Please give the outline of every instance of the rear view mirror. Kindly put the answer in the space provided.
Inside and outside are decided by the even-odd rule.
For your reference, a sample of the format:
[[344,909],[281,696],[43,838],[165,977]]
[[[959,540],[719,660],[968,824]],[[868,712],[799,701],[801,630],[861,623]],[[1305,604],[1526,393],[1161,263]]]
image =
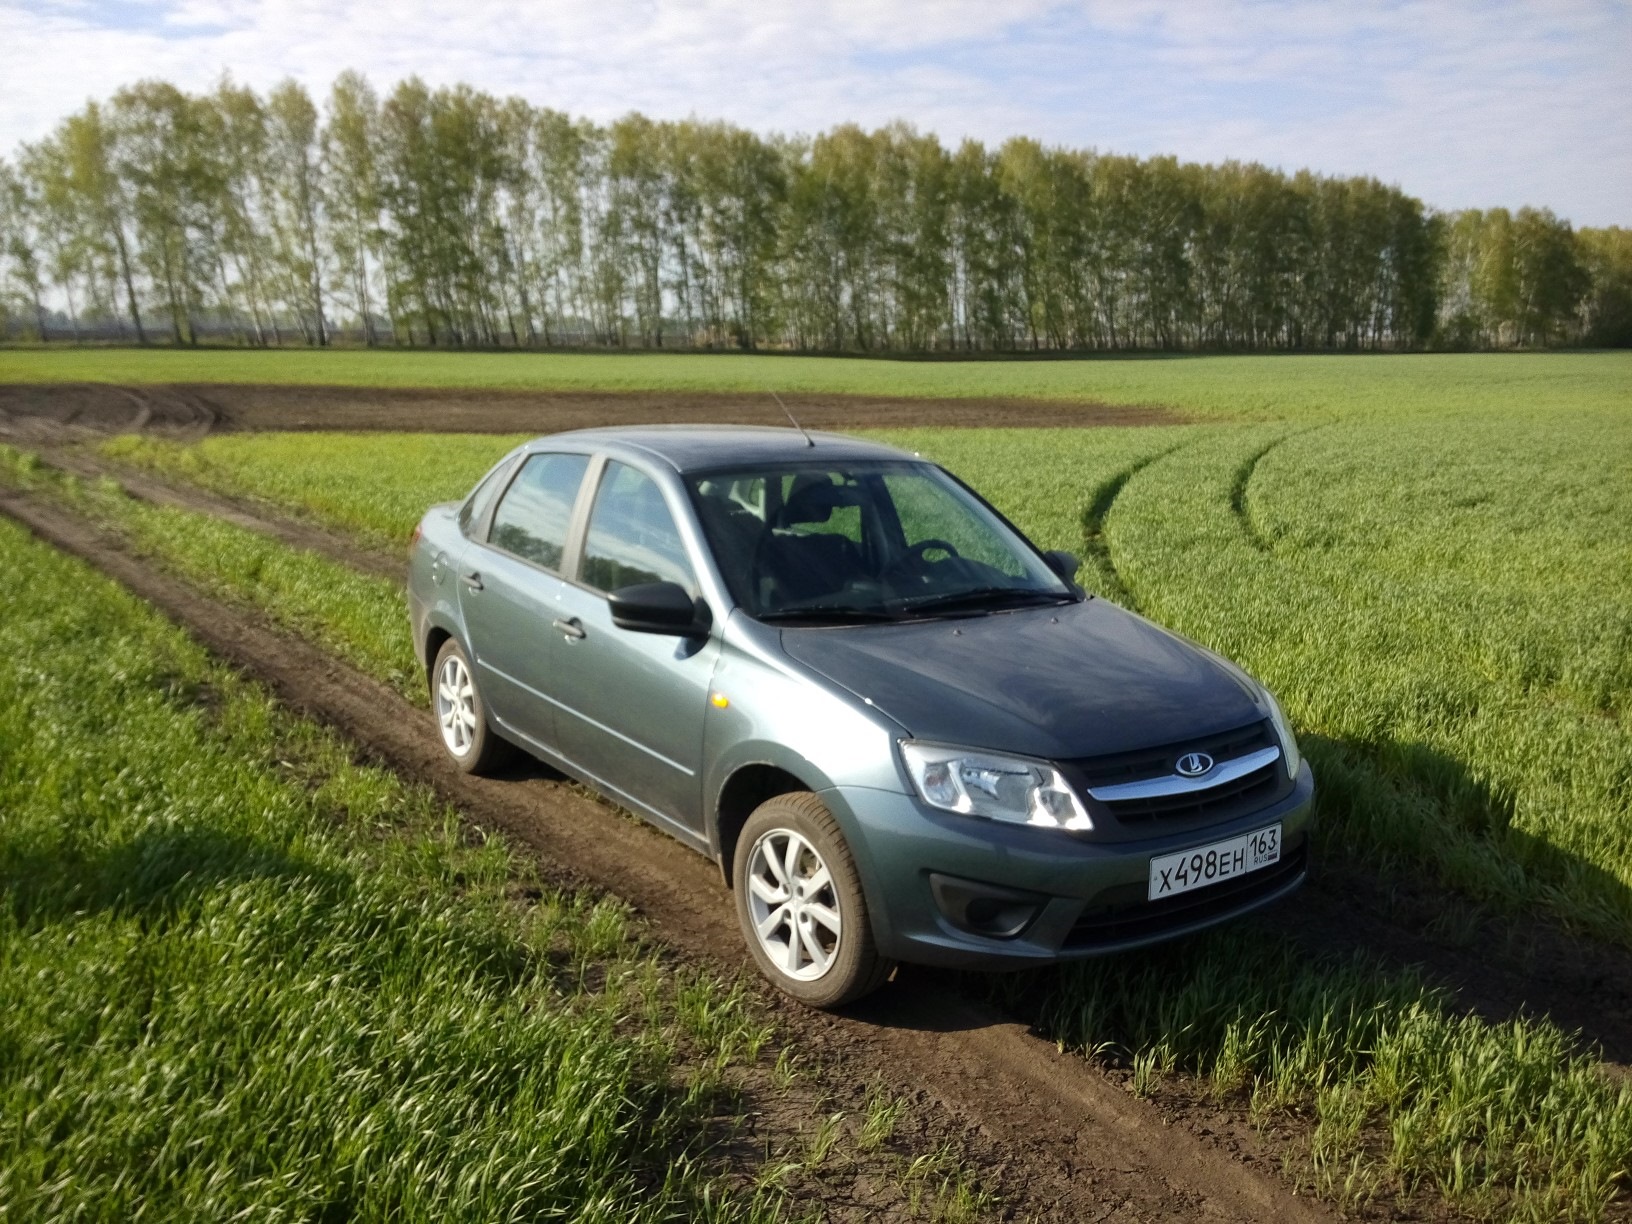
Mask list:
[[1067,582],[1073,582],[1081,564],[1079,558],[1073,553],[1063,550],[1051,550],[1043,554],[1044,561],[1053,572]]
[[682,587],[672,582],[657,582],[626,586],[610,593],[607,597],[614,626],[630,631],[683,636],[696,636],[706,632],[711,623],[711,615],[706,602],[687,593]]

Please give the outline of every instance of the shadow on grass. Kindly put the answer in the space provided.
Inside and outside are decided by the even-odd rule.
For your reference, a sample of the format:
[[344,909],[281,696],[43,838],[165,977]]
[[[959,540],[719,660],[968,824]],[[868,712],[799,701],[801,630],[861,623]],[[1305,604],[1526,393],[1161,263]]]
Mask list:
[[[1308,886],[1268,909],[1197,935],[1060,967],[1002,975],[937,975],[958,981],[964,994],[994,1001],[1055,1037],[1070,1029],[1077,1040],[1135,1049],[1161,1035],[1208,1028],[1208,1014],[1259,993],[1266,1013],[1287,1017],[1302,1005],[1310,1022],[1328,1005],[1393,1008],[1427,996],[1435,1008],[1496,1024],[1543,1016],[1613,1063],[1632,1064],[1632,951],[1610,935],[1632,910],[1632,891],[1605,870],[1513,826],[1513,801],[1472,775],[1460,762],[1421,744],[1359,744],[1309,736],[1304,745],[1317,776],[1316,850]],[[891,990],[860,1019],[943,1032],[969,1026],[972,1016],[926,1007],[910,987]],[[1558,920],[1552,901],[1564,892],[1591,901],[1599,917],[1594,934]],[[922,983],[929,971],[909,970],[909,980]]]
[[108,911],[151,917],[181,912],[202,896],[234,881],[267,880],[319,888],[326,899],[338,900],[350,887],[349,878],[254,838],[193,826],[173,824],[147,826],[132,838],[101,846],[87,846],[56,828],[36,841],[23,831],[0,842],[0,886],[17,921],[24,927],[73,915]]
[[1475,775],[1462,761],[1419,742],[1374,742],[1306,735],[1303,746],[1317,774],[1317,858],[1313,884],[1299,900],[1298,939],[1307,944],[1371,950],[1392,964],[1420,964],[1468,1010],[1494,1022],[1518,1015],[1548,1015],[1566,1031],[1579,1031],[1612,1061],[1632,1064],[1632,887],[1598,865],[1514,825],[1514,796]]

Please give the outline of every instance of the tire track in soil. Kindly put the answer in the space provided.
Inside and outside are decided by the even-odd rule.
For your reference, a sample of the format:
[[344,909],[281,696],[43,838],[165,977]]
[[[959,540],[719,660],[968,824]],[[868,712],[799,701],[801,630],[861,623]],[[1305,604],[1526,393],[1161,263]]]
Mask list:
[[1104,532],[1106,520],[1115,501],[1132,478],[1146,468],[1191,444],[1187,442],[1181,442],[1164,450],[1136,461],[1110,478],[1097,490],[1082,514],[1083,545],[1085,549],[1099,564],[1111,580],[1114,589],[1108,592],[1119,604],[1138,612],[1140,602],[1117,567],[1111,553],[1109,541]]
[[1335,422],[1325,422],[1288,431],[1276,437],[1248,457],[1237,470],[1232,484],[1229,501],[1230,509],[1248,543],[1259,552],[1268,553],[1273,551],[1273,542],[1265,536],[1254,521],[1248,502],[1249,486],[1257,467],[1268,454],[1287,442],[1328,427]]
[[[147,397],[152,405],[151,430],[165,435],[194,437],[213,431],[320,431],[458,432],[530,435],[612,424],[730,423],[788,426],[783,410],[767,392],[541,391],[468,388],[433,389],[237,384],[144,384],[136,388],[104,383],[22,384],[0,384],[0,410],[51,417],[61,423],[64,413],[73,412],[80,424],[113,433],[126,428],[131,393]],[[791,392],[782,396],[804,426],[811,429],[903,428],[922,425],[945,427],[1126,427],[1188,423],[1190,417],[1168,406],[1013,398],[945,399]]]
[[[1333,1219],[1323,1205],[1292,1194],[1278,1179],[1240,1162],[1239,1150],[1268,1168],[1275,1162],[1250,1135],[1193,1134],[1165,1122],[1155,1107],[1124,1092],[1079,1056],[1065,1054],[991,1008],[962,997],[936,975],[905,970],[900,981],[842,1015],[811,1012],[756,984],[755,988],[799,1051],[841,1082],[860,1085],[876,1077],[919,1106],[936,1110],[960,1135],[961,1154],[1020,1215],[1067,1222],[1087,1219],[1308,1221]],[[431,786],[480,826],[502,832],[537,856],[544,877],[563,886],[605,888],[638,909],[677,951],[732,974],[742,966],[741,940],[720,875],[710,863],[657,832],[527,768],[497,779],[469,778],[444,760],[426,713],[384,686],[259,618],[214,600],[130,553],[78,516],[26,495],[0,493],[0,509],[49,544],[79,557],[161,610],[218,655],[264,682],[285,704],[333,726],[356,744],[361,754]]]
[[1271,545],[1261,534],[1252,520],[1247,505],[1247,493],[1252,474],[1260,461],[1270,452],[1295,434],[1288,433],[1277,437],[1248,457],[1235,473],[1230,492],[1229,503],[1230,510],[1248,543],[1257,551],[1265,553],[1271,551]]
[[407,569],[406,552],[399,558],[358,545],[345,536],[292,517],[278,514],[194,486],[174,484],[126,466],[109,464],[84,452],[55,447],[41,447],[37,453],[43,463],[86,480],[113,479],[131,497],[150,504],[205,514],[297,548],[316,553],[364,574],[405,584]]

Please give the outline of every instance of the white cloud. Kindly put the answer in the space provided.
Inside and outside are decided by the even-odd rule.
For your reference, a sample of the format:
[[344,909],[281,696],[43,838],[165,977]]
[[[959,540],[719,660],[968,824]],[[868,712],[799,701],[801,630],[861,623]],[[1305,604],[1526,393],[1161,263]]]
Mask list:
[[635,108],[660,117],[721,117],[761,130],[815,130],[848,120],[874,125],[899,117],[949,139],[1030,134],[1051,142],[1215,161],[1233,157],[1336,173],[1373,173],[1442,206],[1543,204],[1585,224],[1632,223],[1632,110],[1623,101],[1632,67],[1632,9],[1622,0],[1559,0],[1545,5],[1416,0],[1337,4],[1316,0],[694,0],[607,0],[519,4],[512,0],[390,0],[372,6],[289,0],[0,0],[0,150],[45,133],[62,115],[135,79],[158,76],[201,90],[225,72],[260,88],[292,75],[320,94],[343,68],[358,67],[382,87],[413,72],[437,84],[461,81],[605,120]]

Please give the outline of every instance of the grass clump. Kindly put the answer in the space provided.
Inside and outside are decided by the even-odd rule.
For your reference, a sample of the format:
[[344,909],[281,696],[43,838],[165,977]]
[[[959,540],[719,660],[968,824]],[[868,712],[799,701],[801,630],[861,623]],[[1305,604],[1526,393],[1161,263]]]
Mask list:
[[729,1193],[706,1172],[707,1085],[693,1080],[682,1050],[754,1029],[728,992],[687,1003],[707,1024],[639,1021],[646,984],[666,981],[632,939],[620,906],[537,890],[530,905],[514,900],[520,866],[496,842],[469,842],[446,809],[383,771],[354,765],[334,737],[277,709],[262,691],[215,664],[156,613],[0,520],[0,681],[12,696],[0,709],[0,1121],[0,1203],[23,1219],[297,1217],[302,1218],[671,1220],[772,1218],[776,1206]]

